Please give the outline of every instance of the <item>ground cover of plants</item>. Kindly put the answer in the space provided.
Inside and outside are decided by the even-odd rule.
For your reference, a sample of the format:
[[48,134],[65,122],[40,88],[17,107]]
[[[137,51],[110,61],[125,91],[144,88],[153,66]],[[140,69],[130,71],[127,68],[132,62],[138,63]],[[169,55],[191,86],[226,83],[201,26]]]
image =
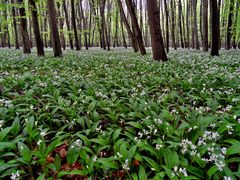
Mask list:
[[40,58],[34,53],[30,55],[23,55],[21,51],[7,50],[0,50],[0,84],[3,88],[0,93],[0,179],[134,179],[234,179],[239,179],[240,173],[240,51],[222,51],[221,56],[212,58],[207,54],[196,51],[179,50],[170,52],[169,57],[171,61],[164,63],[152,61],[150,53],[146,56],[141,56],[128,50],[116,50],[109,52],[95,50],[75,52],[67,51],[62,58],[52,58],[50,50],[46,57]]

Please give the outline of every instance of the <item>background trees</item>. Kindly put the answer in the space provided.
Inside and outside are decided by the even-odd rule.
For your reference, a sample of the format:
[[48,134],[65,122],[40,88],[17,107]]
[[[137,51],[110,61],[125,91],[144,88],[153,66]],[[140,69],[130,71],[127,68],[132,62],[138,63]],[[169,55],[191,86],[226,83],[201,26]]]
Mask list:
[[[30,53],[32,46],[37,47],[39,54],[43,54],[42,43],[45,48],[50,47],[55,47],[56,39],[51,36],[55,35],[60,36],[61,48],[80,49],[83,44],[87,49],[93,47],[100,47],[104,50],[110,50],[110,47],[133,47],[134,51],[139,52],[144,55],[146,52],[145,47],[149,46],[150,39],[149,22],[147,11],[147,0],[133,0],[129,1],[119,0],[54,0],[49,1],[45,0],[40,1],[26,0],[1,0],[0,11],[0,35],[1,47],[9,47],[13,46],[17,49],[22,46],[24,53]],[[167,0],[161,1],[157,0],[158,8],[161,15],[159,20],[164,46],[167,51],[171,48],[187,48],[202,49],[207,52],[212,42],[212,30],[214,28],[210,22],[210,8],[207,7],[213,2],[206,0]],[[219,37],[219,48],[223,48],[228,49],[240,47],[240,25],[239,0],[218,0],[217,3],[218,16],[214,18],[219,18],[219,27],[222,31],[217,30]],[[51,8],[48,5],[50,1],[55,6],[56,10],[54,17],[57,21],[52,24],[52,12],[47,9]],[[52,33],[53,29],[59,33]],[[32,40],[34,35],[35,41]]]

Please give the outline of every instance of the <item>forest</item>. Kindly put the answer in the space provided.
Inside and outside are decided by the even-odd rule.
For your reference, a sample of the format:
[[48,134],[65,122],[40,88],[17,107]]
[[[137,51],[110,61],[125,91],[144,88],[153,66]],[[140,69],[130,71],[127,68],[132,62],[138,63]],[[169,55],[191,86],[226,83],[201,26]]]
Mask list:
[[69,180],[127,179],[131,180],[192,179],[200,179],[209,180],[213,179],[236,180],[240,178],[240,9],[240,0],[0,0],[0,179],[23,180],[53,180],[58,179]]

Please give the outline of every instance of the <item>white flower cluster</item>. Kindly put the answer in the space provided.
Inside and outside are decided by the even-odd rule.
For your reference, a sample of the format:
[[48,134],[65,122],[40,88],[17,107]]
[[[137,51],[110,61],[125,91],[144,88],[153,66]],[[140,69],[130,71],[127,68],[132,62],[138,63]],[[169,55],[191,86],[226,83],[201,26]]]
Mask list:
[[108,99],[108,96],[99,91],[96,91],[95,94],[96,96],[104,99]]
[[122,166],[122,168],[126,171],[130,171],[129,162],[129,160],[127,158]]
[[4,124],[4,120],[0,120],[0,130],[1,130]]
[[231,125],[227,125],[226,127],[228,130],[228,134],[231,135],[233,134],[234,130],[232,126]]
[[0,106],[8,107],[12,107],[12,101],[4,99],[0,99]]
[[225,163],[224,161],[226,153],[226,150],[228,150],[224,147],[222,148],[220,153],[216,153],[216,148],[214,143],[213,146],[208,148],[208,156],[210,157],[206,158],[202,158],[202,160],[206,161],[204,162],[209,162],[213,163],[217,166],[219,171],[223,171],[224,166],[225,168]]
[[173,171],[174,169],[174,174],[173,175],[177,174],[175,175],[179,176],[182,175],[186,177],[188,176],[187,172],[185,168],[180,168],[182,167],[178,168],[177,166],[174,166]]
[[82,145],[82,140],[78,139],[75,141],[74,142],[71,146],[71,148],[77,147],[81,147]]
[[181,143],[180,142],[180,147],[182,147],[181,151],[183,154],[187,154],[185,153],[190,152],[190,155],[195,156],[195,155],[200,156],[199,152],[198,154],[196,147],[197,149],[196,145],[195,145],[190,141],[187,139],[183,139]]
[[16,173],[12,173],[10,177],[11,180],[19,180],[20,179],[20,175],[18,171]]

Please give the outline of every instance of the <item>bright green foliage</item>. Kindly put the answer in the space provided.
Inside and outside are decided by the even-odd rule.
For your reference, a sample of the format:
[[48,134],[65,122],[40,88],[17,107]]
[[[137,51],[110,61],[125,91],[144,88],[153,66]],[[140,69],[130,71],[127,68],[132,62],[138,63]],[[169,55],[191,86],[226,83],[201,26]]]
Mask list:
[[76,52],[67,51],[62,59],[52,58],[49,51],[45,58],[39,58],[34,54],[27,56],[18,51],[0,51],[0,82],[3,86],[3,94],[0,98],[0,178],[19,175],[21,179],[41,179],[45,177],[49,179],[78,176],[88,177],[89,179],[106,177],[115,178],[124,177],[124,179],[157,179],[222,179],[227,176],[237,180],[240,176],[239,158],[240,152],[240,68],[240,53],[236,51],[222,52],[221,56],[213,58],[206,54],[197,52],[181,51],[170,52],[169,56],[171,61],[165,63],[153,62],[150,56],[139,56],[127,50],[123,51],[104,52],[96,50]]

